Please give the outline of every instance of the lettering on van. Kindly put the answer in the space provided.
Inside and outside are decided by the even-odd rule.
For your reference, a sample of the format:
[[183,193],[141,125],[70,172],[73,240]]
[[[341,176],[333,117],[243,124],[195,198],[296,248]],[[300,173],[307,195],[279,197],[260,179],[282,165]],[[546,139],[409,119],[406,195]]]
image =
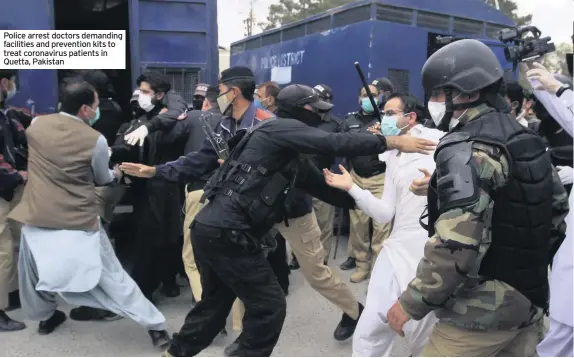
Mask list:
[[282,54],[264,57],[261,60],[261,69],[268,69],[278,67],[288,67],[302,64],[304,56],[305,50],[300,50],[302,51],[284,53]]

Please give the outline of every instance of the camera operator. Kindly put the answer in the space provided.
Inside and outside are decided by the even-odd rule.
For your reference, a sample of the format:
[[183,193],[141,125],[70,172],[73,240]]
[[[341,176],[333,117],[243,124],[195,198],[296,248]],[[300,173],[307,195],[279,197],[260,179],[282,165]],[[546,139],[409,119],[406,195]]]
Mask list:
[[572,111],[572,82],[567,76],[552,74],[542,65],[538,63],[534,63],[531,70],[527,71],[527,77],[531,82],[534,89],[534,95],[537,100],[534,105],[534,109],[541,121],[539,130],[539,134],[547,139],[550,150],[553,163],[557,168],[562,181],[569,194],[572,188],[573,178],[573,168],[572,124],[572,118],[574,115]]
[[[550,330],[544,339],[537,347],[538,356],[574,356],[574,351],[572,337],[574,331],[573,327],[572,298],[573,264],[572,260],[573,240],[573,226],[568,225],[565,239],[554,258],[552,270],[550,274]],[[573,105],[573,96],[572,85],[568,88],[540,64],[535,63],[532,69],[527,72],[527,76],[534,89],[534,93],[539,102],[570,137],[571,144],[574,118]],[[563,183],[572,183],[572,167],[562,167],[559,173]],[[568,223],[572,222],[572,210],[564,220]],[[574,197],[570,192],[569,204],[574,206]],[[572,68],[569,73],[572,75]]]

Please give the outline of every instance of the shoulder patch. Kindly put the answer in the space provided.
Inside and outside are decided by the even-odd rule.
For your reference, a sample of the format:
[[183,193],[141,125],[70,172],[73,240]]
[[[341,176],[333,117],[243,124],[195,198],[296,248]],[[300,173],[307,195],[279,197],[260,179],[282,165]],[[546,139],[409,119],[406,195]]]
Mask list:
[[275,115],[271,112],[261,109],[257,108],[255,114],[255,118],[260,121],[275,117]]

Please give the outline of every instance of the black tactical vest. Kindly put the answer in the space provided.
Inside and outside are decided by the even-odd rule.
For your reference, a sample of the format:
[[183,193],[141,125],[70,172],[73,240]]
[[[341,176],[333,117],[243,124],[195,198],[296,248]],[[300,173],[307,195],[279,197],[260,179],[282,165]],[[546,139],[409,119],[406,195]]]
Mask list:
[[[266,120],[251,128],[241,132],[229,141],[231,152],[228,158],[209,180],[205,187],[202,202],[206,199],[212,200],[219,195],[229,196],[244,212],[257,232],[263,234],[267,233],[274,224],[284,219],[286,212],[288,212],[297,172],[293,163],[286,166],[281,165],[285,163],[271,163],[266,167],[262,166],[254,167],[246,163],[242,163],[237,160],[247,144],[252,134],[258,129],[278,119],[275,118],[266,119]],[[235,146],[234,141],[238,142]]]
[[[480,265],[479,274],[487,279],[494,279],[507,283],[523,294],[536,306],[547,309],[549,296],[548,277],[548,266],[551,260],[549,243],[551,238],[553,185],[551,160],[542,140],[537,134],[522,126],[510,115],[486,110],[455,131],[469,134],[468,141],[492,145],[506,155],[509,165],[509,175],[506,185],[495,191],[490,192],[494,205],[491,221],[491,232],[492,242]],[[428,230],[431,237],[435,232],[434,225],[440,214],[438,207],[436,171],[432,176],[428,194]],[[450,136],[449,132],[441,141]],[[440,150],[439,144],[435,157]]]

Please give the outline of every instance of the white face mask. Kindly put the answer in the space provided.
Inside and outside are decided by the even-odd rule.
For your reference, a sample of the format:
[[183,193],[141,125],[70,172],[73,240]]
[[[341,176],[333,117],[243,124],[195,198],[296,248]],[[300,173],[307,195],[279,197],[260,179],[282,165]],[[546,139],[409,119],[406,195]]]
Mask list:
[[429,101],[427,106],[432,119],[436,126],[438,127],[442,119],[445,115],[446,111],[446,103],[444,102],[431,102]]
[[152,95],[140,94],[138,97],[138,103],[141,109],[142,109],[147,112],[149,112],[155,107],[152,102]]
[[217,98],[217,103],[218,101],[219,108],[222,114],[225,114],[231,105],[233,101],[234,100],[230,101],[227,97],[227,93],[231,91],[230,90],[222,94]]

